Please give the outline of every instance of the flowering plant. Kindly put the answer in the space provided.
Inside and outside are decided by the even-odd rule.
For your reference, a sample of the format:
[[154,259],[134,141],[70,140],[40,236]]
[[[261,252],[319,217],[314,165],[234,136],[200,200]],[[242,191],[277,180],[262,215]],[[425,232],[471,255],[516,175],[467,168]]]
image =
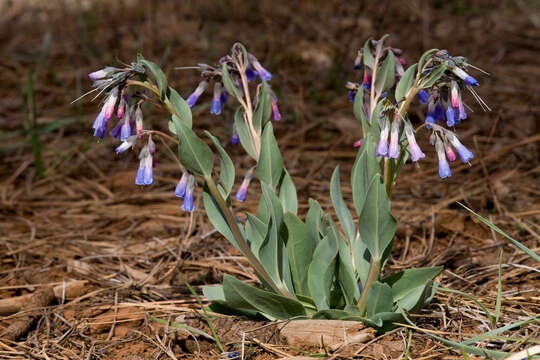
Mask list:
[[[379,328],[384,328],[401,319],[404,311],[417,311],[431,300],[437,288],[434,278],[443,270],[439,267],[409,269],[383,277],[381,273],[390,253],[397,223],[391,214],[389,199],[400,171],[409,157],[414,162],[426,157],[415,140],[415,132],[407,114],[409,106],[416,97],[429,106],[426,121],[419,129],[428,128],[439,159],[439,174],[443,178],[451,175],[448,162],[456,159],[454,148],[465,163],[474,156],[449,128],[465,119],[466,115],[461,93],[467,88],[479,99],[471,87],[479,84],[465,71],[470,66],[464,57],[453,57],[443,50],[428,50],[419,61],[405,70],[401,50],[383,45],[387,36],[377,41],[368,40],[355,61],[355,68],[363,71],[363,83],[348,82],[347,87],[354,105],[354,114],[362,126],[363,138],[354,145],[359,148],[351,176],[353,202],[357,217],[356,223],[342,196],[339,168],[334,171],[330,185],[330,194],[340,226],[311,198],[304,221],[298,217],[297,193],[292,179],[286,169],[274,135],[272,122],[281,119],[276,96],[269,83],[273,76],[239,43],[214,66],[203,64],[191,67],[200,71],[202,80],[186,101],[167,82],[166,76],[158,66],[139,55],[137,61],[123,68],[108,67],[90,74],[98,94],[105,94],[105,102],[93,126],[95,135],[103,139],[107,131],[107,124],[115,112],[119,120],[109,134],[122,140],[115,152],[121,153],[146,140],[139,152],[140,163],[135,180],[138,185],[151,185],[153,181],[154,154],[156,149],[152,136],[177,142],[182,174],[174,193],[184,199],[182,211],[194,211],[193,195],[199,178],[202,182],[204,207],[209,220],[222,235],[245,256],[261,281],[263,288],[254,287],[226,274],[221,286],[207,286],[202,290],[215,311],[262,315],[270,319],[286,319],[299,316],[323,318],[360,320]],[[235,166],[216,136],[205,132],[215,151],[192,129],[192,108],[209,87],[213,88],[211,113],[218,115],[230,96],[239,104],[234,114],[232,144],[240,144],[253,161],[235,195],[236,201],[244,201],[251,181],[256,176],[262,191],[256,215],[249,213],[243,222],[236,217],[231,206],[233,202],[231,194],[235,181]],[[170,114],[169,129],[176,137],[145,128],[141,106],[145,102],[162,104]],[[213,167],[216,154],[219,159],[219,177]]]

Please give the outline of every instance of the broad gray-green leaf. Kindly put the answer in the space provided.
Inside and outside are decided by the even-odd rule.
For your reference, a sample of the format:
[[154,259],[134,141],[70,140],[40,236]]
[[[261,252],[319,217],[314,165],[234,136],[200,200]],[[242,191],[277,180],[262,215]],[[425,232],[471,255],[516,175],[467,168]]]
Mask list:
[[337,215],[344,232],[350,244],[354,243],[356,233],[356,229],[351,215],[349,210],[343,199],[340,182],[339,166],[337,166],[334,171],[331,179],[330,188],[331,199]]
[[371,317],[377,313],[390,312],[393,310],[393,301],[392,290],[389,285],[377,281],[373,283],[369,291],[369,296],[367,297],[366,310],[366,316]]
[[203,296],[207,298],[208,300],[213,301],[219,300],[222,301],[226,301],[222,285],[213,285],[211,286],[203,286],[202,288]]
[[259,133],[266,122],[269,118],[271,111],[271,101],[268,84],[263,80],[262,82],[261,91],[259,95],[259,100],[253,116],[253,123],[255,130]]
[[234,308],[246,309],[251,310],[255,310],[277,319],[287,319],[298,316],[305,316],[306,312],[302,304],[294,299],[286,297],[264,290],[255,287],[247,284],[231,276],[226,274],[223,281],[223,288],[225,297],[228,305]]
[[281,201],[283,208],[284,213],[288,211],[297,214],[298,205],[296,189],[291,177],[288,172],[284,168],[284,175],[281,181],[279,192],[279,200]]
[[312,260],[313,253],[315,249],[315,245],[309,238],[309,232],[307,226],[294,214],[288,211],[284,216],[284,221],[288,231],[288,237],[286,246],[291,270],[291,273],[295,290],[295,293],[309,296],[310,294],[307,281],[307,270]]
[[357,92],[355,96],[353,107],[353,112],[357,121],[361,122],[363,135],[364,137],[369,132],[370,128],[363,102],[364,95],[363,92],[363,87],[360,87]]
[[359,215],[358,225],[361,240],[365,243],[371,255],[373,260],[381,260],[384,251],[392,240],[395,233],[396,226],[396,222],[390,211],[390,202],[386,193],[385,187],[381,179],[380,174],[376,174],[371,181],[366,196],[361,213]]
[[223,63],[221,70],[222,74],[222,80],[225,88],[228,93],[233,95],[237,98],[242,98],[243,96],[242,91],[233,81],[228,71],[227,64],[228,63]]
[[363,59],[364,65],[365,65],[371,69],[373,69],[374,65],[374,58],[371,52],[371,47],[370,45],[371,39],[369,39],[365,42],[363,50]]
[[388,51],[385,59],[378,69],[375,80],[375,91],[379,94],[389,89],[394,85],[395,79],[395,64],[394,55],[392,51]]
[[405,270],[391,275],[385,278],[383,282],[387,284],[392,288],[394,299],[398,300],[406,295],[409,290],[426,284],[429,281],[433,280],[443,269],[442,267],[438,266],[436,267],[414,268]]
[[357,215],[362,211],[370,182],[374,175],[380,174],[380,167],[375,154],[375,146],[373,141],[373,137],[368,135],[364,140],[362,145],[358,153],[351,172],[351,181],[353,200]]
[[273,189],[275,189],[283,171],[283,160],[276,140],[274,136],[272,124],[269,122],[264,128],[261,140],[261,150],[256,172],[257,172],[257,176],[261,182],[268,184]]
[[353,252],[353,266],[356,271],[358,278],[362,285],[365,285],[369,271],[371,263],[371,257],[366,244],[358,237],[355,242],[352,250]]
[[170,87],[169,88],[169,95],[168,97],[171,105],[179,116],[181,121],[189,127],[192,128],[192,114],[191,109],[184,99],[179,95],[177,91]]
[[404,100],[409,90],[412,86],[414,82],[416,75],[416,70],[417,64],[413,64],[407,69],[399,81],[396,87],[395,93],[395,97],[397,104]]
[[181,163],[189,170],[195,173],[206,176],[211,176],[212,170],[213,170],[214,156],[208,145],[201,140],[190,127],[179,121],[175,121],[176,117],[172,117],[174,122],[179,140],[178,152]]
[[211,139],[218,151],[220,159],[220,180],[225,190],[226,194],[225,199],[229,195],[234,184],[235,176],[235,170],[234,165],[231,159],[227,153],[223,148],[220,143],[218,139],[209,132],[205,130],[205,134]]
[[309,208],[308,212],[306,216],[306,223],[309,233],[309,238],[315,247],[320,239],[320,231],[321,219],[323,212],[321,207],[317,201],[310,198],[309,201]]
[[247,239],[250,245],[251,249],[254,254],[259,254],[260,249],[266,237],[268,229],[266,224],[264,223],[258,218],[252,214],[248,213],[245,227],[245,231]]
[[149,70],[155,80],[157,85],[160,92],[160,98],[164,99],[167,88],[167,79],[165,75],[161,69],[158,65],[152,62],[145,59],[140,59],[140,63]]
[[441,64],[431,69],[430,68],[430,73],[420,82],[419,87],[422,88],[429,88],[433,86],[441,77],[444,73],[447,68],[447,62],[445,62]]
[[205,187],[205,191],[203,193],[203,201],[206,213],[208,218],[212,224],[235,248],[240,249],[227,222],[225,217],[212,196]]
[[[175,121],[180,121],[180,119],[176,120],[173,120],[171,117],[168,122],[168,128],[170,132],[176,135],[177,135],[175,124]],[[175,115],[172,115],[172,117],[175,117]]]
[[351,248],[338,231],[336,225],[332,221],[328,235],[329,237],[333,237],[338,245],[339,263],[338,273],[339,285],[343,293],[347,305],[356,304],[360,296],[360,292],[352,262]]
[[235,113],[234,118],[234,125],[238,134],[241,145],[251,158],[252,157],[256,161],[258,160],[257,156],[253,147],[249,130],[244,120],[242,107],[238,107]]
[[313,258],[308,271],[308,286],[311,296],[315,302],[319,311],[322,310],[329,309],[330,299],[332,284],[334,280],[335,270],[338,252],[338,248],[333,238],[329,237],[325,237],[318,243],[313,255]]
[[438,51],[438,49],[431,49],[427,51],[426,51],[421,57],[418,63],[418,70],[421,71],[424,67],[425,64],[428,59],[429,56]]

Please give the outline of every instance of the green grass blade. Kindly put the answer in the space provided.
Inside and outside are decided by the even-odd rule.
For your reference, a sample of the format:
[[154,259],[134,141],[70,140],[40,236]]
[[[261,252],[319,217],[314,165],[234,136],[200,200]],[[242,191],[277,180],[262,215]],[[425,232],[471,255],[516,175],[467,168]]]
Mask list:
[[469,294],[456,290],[439,286],[438,290],[446,292],[453,293],[463,296],[471,300],[483,310],[488,318],[491,324],[494,325],[495,319],[495,318],[483,304],[473,296]]
[[493,224],[483,217],[476,213],[472,210],[460,202],[456,202],[461,206],[473,214],[486,225],[493,230],[504,236],[516,246],[537,261],[540,262],[540,256],[527,247],[511,237],[504,232],[499,228]]

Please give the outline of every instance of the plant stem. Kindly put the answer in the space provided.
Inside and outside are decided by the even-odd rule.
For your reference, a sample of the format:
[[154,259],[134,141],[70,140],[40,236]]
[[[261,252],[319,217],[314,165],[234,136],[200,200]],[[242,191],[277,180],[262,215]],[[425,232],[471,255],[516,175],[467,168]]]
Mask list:
[[362,293],[357,306],[362,317],[365,315],[366,308],[367,298],[368,293],[373,283],[378,280],[380,269],[380,259],[376,259],[371,263],[370,268],[366,282],[364,285]]
[[247,242],[242,234],[234,217],[218,189],[213,179],[209,176],[205,176],[204,178],[210,192],[213,197],[216,201],[227,222],[240,249],[250,264],[266,283],[278,294],[288,297],[292,297],[287,290],[280,288],[269,275],[260,262],[251,250]]
[[242,82],[242,86],[244,90],[245,98],[244,119],[251,133],[251,142],[258,159],[260,155],[260,141],[258,140],[260,136],[256,131],[253,125],[253,111],[250,93],[248,85],[247,78],[245,74],[245,64],[243,64],[242,57],[241,53],[238,56],[238,64],[239,74]]
[[[151,91],[152,91],[159,99],[161,95],[158,89],[154,84],[150,84],[143,82],[135,80],[128,80],[127,83],[128,86],[139,86],[147,89]],[[171,114],[181,118],[179,114],[177,113],[168,99],[164,99],[163,103]]]

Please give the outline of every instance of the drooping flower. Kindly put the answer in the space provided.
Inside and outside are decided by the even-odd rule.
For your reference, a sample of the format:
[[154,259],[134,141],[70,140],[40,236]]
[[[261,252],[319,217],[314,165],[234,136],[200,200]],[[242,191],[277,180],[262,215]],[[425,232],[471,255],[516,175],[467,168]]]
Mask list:
[[221,100],[222,86],[220,82],[216,82],[214,86],[213,98],[211,106],[211,110],[210,113],[213,114],[217,115],[221,114]]
[[253,172],[254,174],[255,167],[252,167],[247,171],[245,176],[235,196],[236,199],[241,202],[245,201],[247,194],[248,188],[253,177]]
[[272,77],[272,74],[265,69],[260,63],[255,56],[249,53],[248,54],[248,59],[249,61],[252,65],[255,70],[258,74],[260,78],[266,81],[270,81]]
[[193,92],[194,93],[190,94],[186,101],[186,102],[192,109],[195,104],[196,104],[199,98],[206,89],[208,86],[208,82],[204,80],[199,83],[197,87]]
[[468,163],[474,156],[474,154],[463,145],[456,136],[452,133],[448,132],[446,136],[451,145],[456,149],[463,163]]
[[376,152],[376,156],[387,156],[388,152],[388,138],[390,127],[389,121],[387,117],[385,117],[381,130],[380,135],[379,141]]
[[121,141],[125,141],[127,138],[131,136],[131,129],[130,118],[131,117],[127,116],[123,119],[123,123],[121,127],[120,134],[120,139]]
[[228,98],[228,93],[226,92],[228,91],[222,90],[220,98],[220,102],[222,106],[225,104]]
[[106,99],[104,106],[103,106],[105,110],[104,116],[107,121],[111,118],[114,112],[115,106],[118,99],[118,87],[114,87],[109,93]]
[[429,94],[425,89],[424,91],[423,89],[419,91],[417,95],[421,103],[423,104],[427,103],[427,102],[429,98]]
[[120,70],[114,67],[106,67],[104,68],[99,70],[91,73],[88,75],[91,80],[98,80],[103,79],[110,76],[111,75],[115,72]]
[[446,108],[446,112],[445,112],[447,124],[448,127],[454,126],[455,122],[455,113],[454,108],[450,105],[449,104]]
[[232,132],[232,136],[231,141],[232,145],[238,145],[240,141],[239,136],[236,129],[236,127],[233,123]]
[[182,206],[181,207],[182,211],[192,212],[194,209],[194,193],[195,179],[194,175],[190,174],[188,177],[186,189],[184,197],[184,201]]
[[361,67],[362,55],[362,51],[359,50],[357,53],[357,55],[354,61],[354,70],[359,70]]
[[149,185],[153,184],[154,179],[153,174],[153,158],[150,152],[149,146],[147,143],[141,150],[139,157],[140,161],[138,170],[136,175],[135,182],[138,185]]
[[276,96],[272,94],[271,97],[272,97],[271,106],[272,117],[274,121],[278,121],[281,120],[281,115],[277,104],[278,100]]
[[94,136],[98,137],[102,139],[106,136],[105,135],[107,127],[107,121],[105,118],[105,107],[102,107],[102,108],[100,112],[96,118],[93,124],[94,134]]
[[137,136],[130,136],[124,140],[115,150],[116,153],[121,153],[125,151],[130,148],[133,148],[137,140]]
[[185,196],[187,185],[189,174],[188,172],[184,171],[181,177],[181,178],[177,184],[174,192],[175,196],[182,198]]
[[477,86],[479,85],[477,80],[471,76],[462,69],[456,66],[452,69],[452,72],[466,83],[471,86]]
[[355,98],[357,92],[354,90],[349,90],[348,93],[348,97],[350,102],[354,102]]
[[388,153],[388,157],[391,158],[398,159],[400,150],[399,145],[399,133],[401,120],[399,119],[394,119],[391,126],[390,139],[390,144]]
[[361,138],[360,140],[356,140],[353,144],[354,149],[355,148],[358,148],[362,146],[363,141]]
[[125,110],[128,105],[128,101],[127,88],[123,88],[121,92],[120,99],[117,109],[117,116],[120,120],[124,115]]
[[445,141],[444,144],[446,156],[450,162],[454,162],[456,159],[456,155],[451,146],[448,142]]
[[136,134],[139,135],[140,135],[143,130],[143,114],[140,103],[138,103],[135,112],[135,120]]
[[405,122],[404,128],[405,134],[407,138],[411,159],[414,163],[420,159],[425,158],[425,155],[420,148],[417,143],[414,134],[414,130],[410,124],[411,123]]
[[[425,120],[425,123],[430,124],[434,124],[436,123],[435,116],[435,112],[436,104],[434,99],[433,96],[430,96],[430,99],[428,103],[428,108]],[[430,127],[431,129],[431,125],[430,125],[425,126],[429,129]]]
[[368,90],[371,88],[372,76],[368,69],[366,68],[364,71],[362,84],[364,88]]
[[248,82],[250,82],[254,80],[257,76],[258,75],[257,71],[250,67],[249,66],[246,70],[246,77]]
[[451,175],[450,167],[446,158],[446,155],[443,143],[443,142],[438,135],[437,137],[435,145],[435,146],[438,158],[439,174],[440,177],[443,178],[450,177]]
[[452,79],[450,89],[451,87],[451,103],[454,108],[458,108],[461,101],[459,91],[458,85],[456,81]]

